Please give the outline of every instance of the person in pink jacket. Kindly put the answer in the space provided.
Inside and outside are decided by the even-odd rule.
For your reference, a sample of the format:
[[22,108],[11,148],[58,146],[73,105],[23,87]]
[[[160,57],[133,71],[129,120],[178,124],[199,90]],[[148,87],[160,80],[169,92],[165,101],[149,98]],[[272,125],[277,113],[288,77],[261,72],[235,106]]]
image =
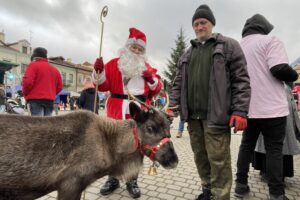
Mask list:
[[283,181],[283,159],[282,155],[283,143],[286,134],[285,130],[287,117],[289,114],[289,110],[287,98],[284,86],[284,82],[292,82],[298,80],[298,74],[289,64],[288,58],[284,44],[279,38],[269,33],[275,28],[262,14],[256,14],[246,20],[242,33],[241,46],[247,61],[247,67],[250,79],[251,91],[251,96],[247,122],[247,127],[244,132],[238,154],[236,178],[235,196],[241,198],[251,191],[248,182],[249,167],[259,135],[262,134],[266,150],[266,171],[268,179],[269,194],[270,200],[286,200],[285,191]]

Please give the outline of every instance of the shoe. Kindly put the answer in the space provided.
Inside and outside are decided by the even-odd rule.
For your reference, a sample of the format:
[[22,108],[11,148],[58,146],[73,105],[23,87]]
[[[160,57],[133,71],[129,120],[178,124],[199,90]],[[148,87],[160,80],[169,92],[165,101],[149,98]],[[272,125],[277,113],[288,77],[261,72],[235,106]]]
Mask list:
[[266,173],[260,173],[261,177],[261,181],[267,183],[268,183],[268,179]]
[[270,200],[289,200],[285,195],[281,195],[276,197],[276,196],[270,194]]
[[138,198],[142,195],[141,194],[140,190],[137,184],[137,180],[132,180],[126,183],[126,188],[132,198]]
[[120,187],[120,185],[119,180],[113,177],[109,176],[108,180],[105,183],[100,190],[100,194],[106,196],[104,195],[108,195],[110,194],[115,190]]
[[203,193],[199,194],[198,198],[195,200],[211,200],[212,195],[210,190],[208,189],[203,189]]
[[182,137],[182,133],[180,132],[178,132],[176,136],[176,138],[181,138]]
[[235,192],[234,196],[241,198],[245,196],[246,194],[250,192],[250,189],[248,185],[247,184],[243,184],[236,182]]

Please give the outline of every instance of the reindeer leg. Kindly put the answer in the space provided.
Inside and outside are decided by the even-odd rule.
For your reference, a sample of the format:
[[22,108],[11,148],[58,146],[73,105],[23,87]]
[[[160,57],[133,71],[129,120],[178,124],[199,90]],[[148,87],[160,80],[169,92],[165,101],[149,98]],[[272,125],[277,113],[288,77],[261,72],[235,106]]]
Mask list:
[[81,190],[70,190],[66,191],[58,190],[58,195],[57,199],[60,200],[80,200],[82,192]]
[[82,192],[84,188],[82,185],[80,185],[78,180],[76,180],[72,179],[74,180],[69,180],[62,183],[60,188],[58,190],[58,200],[80,200]]

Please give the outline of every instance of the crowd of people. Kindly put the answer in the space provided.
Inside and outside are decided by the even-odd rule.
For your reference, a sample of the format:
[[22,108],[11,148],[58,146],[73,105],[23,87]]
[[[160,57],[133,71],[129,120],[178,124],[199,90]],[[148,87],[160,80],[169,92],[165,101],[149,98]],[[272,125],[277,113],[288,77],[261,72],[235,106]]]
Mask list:
[[242,31],[242,40],[240,44],[231,38],[212,32],[216,22],[213,12],[207,5],[201,5],[196,10],[192,19],[192,25],[197,39],[191,41],[191,46],[178,62],[178,68],[170,96],[170,106],[179,106],[179,111],[182,119],[187,121],[191,144],[202,185],[202,190],[197,199],[215,199],[226,200],[230,199],[230,192],[232,184],[232,176],[230,146],[230,127],[234,127],[234,132],[243,131],[243,135],[238,157],[236,179],[235,196],[244,197],[250,190],[248,183],[249,164],[253,161],[254,150],[260,133],[264,141],[265,151],[264,158],[265,166],[262,171],[266,174],[269,190],[269,198],[273,200],[286,199],[283,181],[283,143],[286,133],[287,125],[294,126],[293,122],[287,124],[287,118],[289,114],[287,98],[284,87],[284,82],[290,83],[297,80],[298,73],[289,66],[286,52],[283,44],[279,38],[269,35],[274,26],[261,14],[255,14],[247,20]]
[[[242,30],[242,40],[239,44],[235,39],[213,32],[216,22],[213,12],[207,5],[200,5],[192,15],[192,25],[196,38],[191,41],[191,45],[181,57],[178,63],[176,74],[169,96],[171,109],[168,114],[174,116],[180,115],[180,120],[177,137],[181,139],[185,121],[188,125],[188,131],[192,150],[194,154],[194,159],[201,182],[201,191],[196,200],[229,200],[233,180],[230,145],[231,139],[231,127],[235,132],[243,131],[241,144],[238,155],[235,183],[235,196],[243,197],[251,190],[248,181],[250,163],[260,171],[269,188],[269,199],[274,200],[281,200],[288,199],[285,195],[284,178],[293,176],[293,155],[299,154],[300,150],[297,142],[300,138],[300,122],[294,100],[291,91],[293,82],[297,80],[298,74],[289,64],[286,51],[283,43],[278,37],[269,35],[274,27],[262,14],[256,14],[247,19]],[[152,104],[156,95],[161,94],[160,101],[164,99],[161,79],[156,70],[147,61],[146,51],[147,45],[147,39],[145,34],[136,28],[130,28],[128,38],[118,57],[111,59],[105,65],[102,57],[96,59],[91,77],[86,77],[84,81],[84,88],[78,100],[69,98],[71,110],[75,109],[75,105],[82,109],[98,113],[100,98],[96,97],[96,110],[94,106],[96,90],[108,93],[106,105],[106,116],[118,120],[130,119],[129,108],[130,94],[145,104]],[[57,96],[63,87],[60,72],[48,62],[46,49],[40,47],[33,50],[32,60],[27,69],[22,81],[22,91],[27,103],[31,115],[50,116],[54,109],[57,114],[60,101]],[[126,184],[126,188],[132,198],[140,198],[141,192],[138,183],[138,174],[135,174]],[[110,194],[120,187],[120,181],[111,175],[99,191],[103,195]],[[154,104],[160,106],[163,102],[158,102]]]

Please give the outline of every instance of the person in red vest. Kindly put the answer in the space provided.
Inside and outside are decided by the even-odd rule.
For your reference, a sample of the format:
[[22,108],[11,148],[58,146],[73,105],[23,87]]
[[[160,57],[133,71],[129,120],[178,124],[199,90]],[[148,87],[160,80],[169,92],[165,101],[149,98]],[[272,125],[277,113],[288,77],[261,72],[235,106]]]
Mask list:
[[[137,98],[142,101],[150,104],[152,97],[160,92],[162,85],[159,75],[156,74],[157,70],[153,68],[148,64],[145,53],[146,51],[146,34],[135,28],[129,28],[130,33],[127,41],[125,47],[121,49],[119,57],[111,60],[104,65],[101,57],[97,59],[94,66],[94,70],[92,75],[94,83],[99,82],[98,91],[109,91],[110,95],[107,99],[106,108],[108,118],[109,117],[122,120],[130,118],[129,110],[128,91]],[[99,192],[103,195],[107,195],[111,193],[120,186],[118,182],[120,181],[110,175],[108,179]],[[132,180],[126,183],[127,189],[132,198],[136,198],[140,197],[140,190],[137,184],[137,175]],[[100,73],[98,78],[96,73]]]

